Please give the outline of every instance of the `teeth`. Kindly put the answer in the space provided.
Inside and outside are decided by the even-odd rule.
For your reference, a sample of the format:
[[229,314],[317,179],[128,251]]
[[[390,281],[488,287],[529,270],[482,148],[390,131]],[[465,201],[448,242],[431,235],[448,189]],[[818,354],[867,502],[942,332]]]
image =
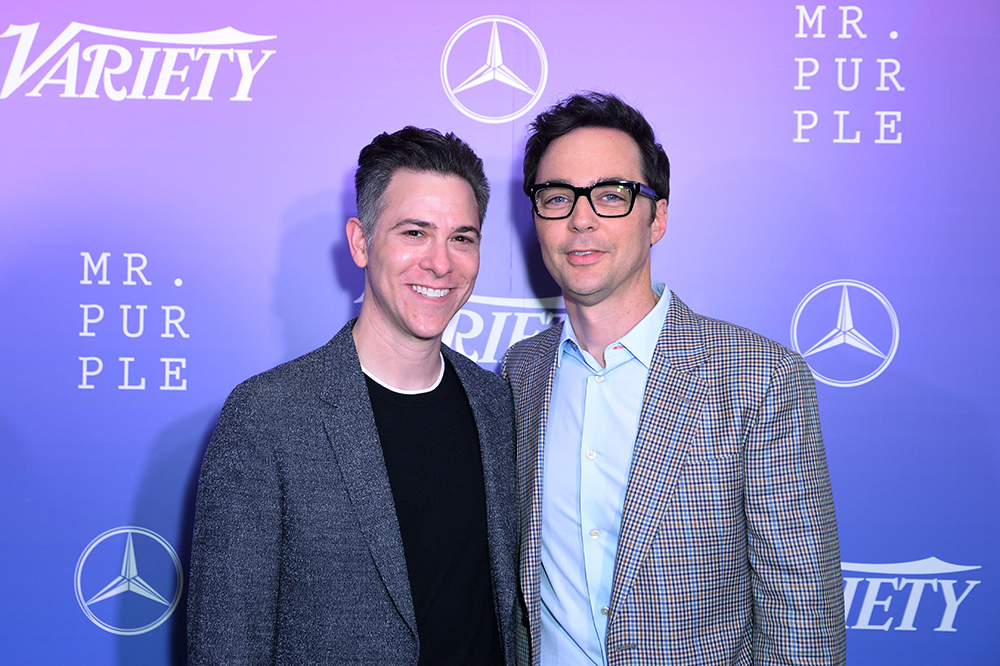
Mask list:
[[452,289],[432,289],[416,285],[411,285],[411,288],[416,292],[426,297],[433,298],[442,298],[448,294]]
[[596,251],[574,251],[570,253],[576,255],[581,256],[585,256],[593,253]]

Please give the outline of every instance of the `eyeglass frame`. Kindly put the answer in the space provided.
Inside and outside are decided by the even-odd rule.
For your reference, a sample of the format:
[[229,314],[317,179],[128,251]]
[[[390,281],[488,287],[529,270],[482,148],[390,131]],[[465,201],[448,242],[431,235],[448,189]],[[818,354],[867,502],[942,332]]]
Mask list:
[[[655,202],[659,199],[655,191],[648,186],[638,181],[618,180],[609,180],[599,182],[587,187],[576,187],[565,183],[549,182],[535,184],[528,187],[528,193],[531,200],[534,213],[541,219],[552,220],[560,220],[570,218],[581,195],[585,196],[593,211],[598,217],[607,218],[618,218],[625,217],[631,214],[638,196],[645,196]],[[604,214],[598,211],[591,197],[592,191],[596,188],[610,185],[625,186],[633,193],[628,210],[622,214],[610,215]],[[558,217],[543,216],[538,209],[538,204],[536,196],[539,191],[546,188],[559,188],[570,190],[574,193],[574,200],[566,215]]]

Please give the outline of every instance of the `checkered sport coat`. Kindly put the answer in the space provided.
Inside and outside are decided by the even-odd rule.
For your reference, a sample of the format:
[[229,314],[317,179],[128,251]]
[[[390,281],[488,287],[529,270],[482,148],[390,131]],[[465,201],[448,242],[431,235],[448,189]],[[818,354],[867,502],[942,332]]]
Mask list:
[[[845,663],[845,628],[837,530],[812,378],[801,356],[746,329],[695,314],[674,295],[650,366],[624,505],[606,640],[608,660],[611,665],[638,664],[767,664],[824,665]],[[540,664],[540,587],[543,448],[561,330],[557,325],[509,349],[501,372],[512,384],[517,422],[518,509],[521,540],[520,573],[524,599],[517,635],[519,664]]]

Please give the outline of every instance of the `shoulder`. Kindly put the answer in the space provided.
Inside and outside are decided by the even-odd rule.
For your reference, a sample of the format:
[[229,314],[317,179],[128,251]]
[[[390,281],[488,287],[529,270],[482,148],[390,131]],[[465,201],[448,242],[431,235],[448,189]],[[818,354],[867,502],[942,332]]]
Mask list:
[[442,343],[442,351],[457,372],[464,385],[471,384],[485,387],[489,389],[496,389],[506,384],[498,375],[483,368],[462,353],[455,351]]
[[467,396],[470,402],[474,408],[481,405],[485,406],[492,412],[496,414],[506,414],[511,408],[510,389],[506,381],[494,373],[483,368],[463,354],[457,352],[442,344],[442,352],[453,366]]
[[746,354],[778,360],[787,357],[799,355],[777,342],[745,327],[721,320],[703,316],[699,316],[701,326],[710,350],[717,354],[727,355],[738,354]]
[[790,379],[795,385],[812,385],[812,377],[808,366],[798,353],[767,337],[742,326],[692,312],[681,300],[674,296],[661,337],[660,349],[667,350],[668,362],[682,356],[700,368],[699,373],[719,390],[736,390],[754,395],[762,394],[770,386]]
[[351,361],[357,366],[357,373],[361,374],[350,334],[349,324],[325,345],[304,355],[251,377],[236,386],[230,394],[223,409],[223,415],[231,414],[254,420],[283,419],[290,415],[300,413],[304,407],[318,398],[332,378],[349,374]]
[[502,374],[508,377],[518,374],[538,363],[542,362],[542,358],[556,348],[562,333],[562,323],[557,323],[529,338],[520,341],[510,347],[505,354],[502,364]]
[[710,357],[719,360],[746,360],[767,361],[771,363],[778,363],[785,359],[793,360],[802,358],[798,354],[779,343],[747,328],[730,322],[710,317],[693,312],[674,294],[664,331],[692,329],[696,330],[701,343]]

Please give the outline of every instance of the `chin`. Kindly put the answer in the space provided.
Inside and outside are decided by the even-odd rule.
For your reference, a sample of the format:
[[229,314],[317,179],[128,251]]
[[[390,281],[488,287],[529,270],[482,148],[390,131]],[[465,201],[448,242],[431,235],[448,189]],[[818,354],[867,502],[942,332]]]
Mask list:
[[409,332],[414,338],[428,340],[441,337],[451,318],[443,322],[425,323],[409,326]]
[[590,304],[590,302],[600,300],[605,285],[583,284],[568,284],[563,287],[563,291],[569,294],[576,300],[586,304]]

